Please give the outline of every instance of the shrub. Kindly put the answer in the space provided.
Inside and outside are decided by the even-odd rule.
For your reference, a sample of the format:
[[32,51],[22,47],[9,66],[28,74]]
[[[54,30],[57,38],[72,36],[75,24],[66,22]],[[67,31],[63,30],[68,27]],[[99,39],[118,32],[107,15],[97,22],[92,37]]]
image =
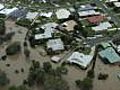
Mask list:
[[92,78],[90,79],[94,78],[94,70],[89,70],[87,73],[87,77]]
[[100,73],[98,76],[98,80],[106,80],[108,78],[108,74],[106,74]]
[[21,51],[21,46],[19,42],[15,42],[13,43],[6,48],[6,51],[7,55],[13,55]]
[[8,84],[9,82],[9,80],[4,72],[0,71],[0,86],[4,86]]
[[6,31],[5,26],[5,21],[2,19],[0,19],[0,35],[4,35],[5,33],[5,29]]
[[28,27],[30,26],[31,22],[30,20],[26,19],[21,19],[17,21],[16,20],[16,24],[21,26]]

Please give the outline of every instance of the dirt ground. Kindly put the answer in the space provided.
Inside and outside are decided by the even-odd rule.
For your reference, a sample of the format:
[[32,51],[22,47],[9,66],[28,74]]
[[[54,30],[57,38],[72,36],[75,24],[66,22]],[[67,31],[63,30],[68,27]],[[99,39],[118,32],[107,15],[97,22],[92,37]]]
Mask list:
[[[0,69],[6,72],[8,77],[10,80],[10,85],[19,85],[23,83],[23,80],[27,78],[30,65],[31,65],[31,60],[36,60],[40,62],[40,64],[41,64],[46,61],[50,61],[50,57],[48,56],[41,56],[39,51],[42,49],[41,46],[40,46],[35,49],[30,49],[31,53],[30,58],[30,60],[26,60],[25,55],[24,57],[23,51],[18,55],[10,56],[4,61],[0,60]],[[97,59],[95,70],[95,76],[96,76],[94,80],[93,86],[94,86],[93,90],[120,90],[120,81],[117,77],[117,73],[120,72],[120,67],[116,66],[112,66],[103,64],[101,60],[99,59]],[[10,20],[6,21],[7,32],[15,31],[15,35],[11,41],[7,43],[5,43],[1,46],[0,47],[0,56],[4,55],[5,54],[4,50],[5,51],[6,46],[12,42],[16,41],[20,41],[22,44],[24,41],[25,35],[27,31],[27,29],[16,25],[15,24],[13,21],[8,21]],[[75,66],[67,66],[68,70],[68,75],[63,76],[63,78],[67,81],[68,81],[70,88],[70,90],[80,90],[76,87],[75,83],[75,80],[79,79],[83,79],[86,75],[87,69],[86,71],[82,70],[79,68]],[[103,72],[109,74],[109,78],[107,80],[103,81],[97,80],[97,77],[100,72]],[[54,68],[55,67],[61,64],[56,64],[51,62]],[[22,68],[24,68],[24,72],[22,74],[21,69]],[[15,72],[15,70],[18,70],[19,72],[17,75]],[[8,90],[5,88],[0,88],[0,90]],[[60,55],[60,56],[64,56],[63,55],[68,52],[63,52],[65,53]],[[10,64],[10,67],[7,67],[6,64]],[[37,89],[33,89],[33,90],[37,90]],[[41,89],[39,89],[39,90],[43,90]]]

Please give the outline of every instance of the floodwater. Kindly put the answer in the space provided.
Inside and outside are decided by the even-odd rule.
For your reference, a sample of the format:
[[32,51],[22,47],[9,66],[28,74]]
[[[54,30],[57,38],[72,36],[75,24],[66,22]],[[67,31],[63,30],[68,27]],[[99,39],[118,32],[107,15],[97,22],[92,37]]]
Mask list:
[[[10,80],[10,85],[15,85],[17,86],[22,84],[24,79],[26,79],[28,75],[30,64],[31,66],[31,60],[35,60],[39,61],[42,66],[42,63],[46,61],[50,61],[50,57],[48,56],[41,56],[40,54],[41,46],[40,46],[35,49],[30,49],[31,53],[30,58],[30,60],[26,60],[25,55],[24,57],[23,51],[19,54],[18,55],[10,56],[6,59],[8,60],[2,61],[0,59],[0,69],[6,72],[8,77]],[[120,90],[120,81],[117,77],[117,73],[120,72],[120,67],[116,66],[112,66],[103,64],[100,59],[97,59],[96,63],[95,72],[95,78],[93,84],[93,90]],[[0,46],[0,54],[1,56],[5,54],[5,49],[8,44],[15,41],[20,41],[22,44],[24,41],[25,35],[27,31],[27,29],[19,26],[17,26],[13,23],[15,22],[10,21],[6,21],[7,32],[15,31],[16,33],[12,40],[13,41],[11,41]],[[67,66],[68,70],[68,75],[64,75],[63,77],[68,83],[70,87],[70,90],[80,90],[76,87],[75,83],[75,80],[81,79],[81,80],[86,77],[86,75],[87,69],[86,71],[82,70],[79,68],[75,66]],[[107,80],[103,81],[97,80],[97,77],[100,72],[109,74],[109,78]],[[43,90],[43,89],[39,87],[39,89],[37,88],[31,89],[34,90]],[[61,64],[56,64],[52,63],[53,67],[60,65]],[[7,89],[3,87],[4,88],[0,88],[0,90],[7,90]],[[21,72],[21,68],[25,69],[24,70],[24,72]],[[16,74],[15,71],[15,70],[17,70],[20,72]],[[7,68],[6,64],[10,64],[9,68],[8,66]],[[61,56],[63,56],[62,53]],[[68,52],[63,52],[66,53]]]

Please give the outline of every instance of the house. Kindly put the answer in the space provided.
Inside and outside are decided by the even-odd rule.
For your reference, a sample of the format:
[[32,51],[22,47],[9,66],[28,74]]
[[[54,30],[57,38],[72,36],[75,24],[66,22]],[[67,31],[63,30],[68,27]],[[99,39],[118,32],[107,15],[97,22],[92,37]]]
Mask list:
[[120,8],[120,2],[113,2],[113,3],[116,8]]
[[35,38],[34,36],[35,40],[47,39],[52,38],[52,33],[54,33],[55,29],[58,24],[54,23],[50,23],[46,24],[40,27],[44,30],[44,33],[41,33],[35,34]]
[[77,24],[78,23],[73,20],[68,20],[70,21],[67,21],[61,24],[62,28],[68,31],[68,32],[73,31],[74,31],[74,28]]
[[9,16],[13,18],[25,18],[28,11],[26,10],[28,9],[18,9],[14,11],[9,15]]
[[97,8],[90,5],[91,4],[87,4],[85,5],[81,5],[79,9],[78,7],[78,11],[84,11],[93,10]]
[[42,12],[38,15],[40,16],[50,18],[52,16],[53,12]]
[[117,52],[120,53],[120,45],[118,45],[117,48]]
[[88,10],[84,11],[79,11],[78,13],[80,17],[84,17],[96,15],[100,15],[100,12],[96,12],[95,10]]
[[112,26],[109,22],[101,22],[99,25],[92,27],[92,30],[97,31],[102,31],[106,30],[113,27]]
[[106,47],[111,47],[110,43],[106,43],[104,42],[99,45],[104,49],[108,48]]
[[0,4],[0,10],[4,9],[4,5],[2,4]]
[[100,13],[101,12],[97,12],[94,10],[98,8],[90,5],[91,4],[87,4],[85,5],[81,5],[79,9],[78,7],[78,10],[77,10],[80,17],[85,17],[95,15],[99,15]]
[[0,11],[0,14],[5,14],[3,15],[9,16],[14,15],[14,11],[15,12],[19,9],[15,7],[13,8],[4,8],[4,9]]
[[117,2],[119,0],[107,0],[104,2]]
[[99,56],[102,58],[104,63],[108,63],[112,64],[117,63],[119,62],[120,64],[120,57],[115,51],[112,47],[110,47],[106,48],[106,49],[99,52]]
[[79,65],[81,68],[86,69],[88,65],[89,65],[93,58],[93,56],[91,55],[86,55],[82,53],[76,52],[75,52],[66,60],[70,63],[71,63]]
[[53,56],[52,58],[51,56],[51,61],[52,61],[56,63],[60,62],[61,58],[58,56]]
[[91,24],[95,24],[96,25],[103,21],[105,17],[100,15],[95,16],[87,17],[88,22]]
[[69,10],[65,9],[59,9],[56,11],[56,15],[58,19],[65,19],[69,18],[70,14],[71,14]]
[[60,51],[64,50],[64,44],[60,38],[56,38],[58,39],[52,39],[48,40],[47,45],[47,50],[49,50],[49,49],[53,51],[53,52]]
[[26,16],[27,19],[33,20],[38,14],[38,12],[28,12]]

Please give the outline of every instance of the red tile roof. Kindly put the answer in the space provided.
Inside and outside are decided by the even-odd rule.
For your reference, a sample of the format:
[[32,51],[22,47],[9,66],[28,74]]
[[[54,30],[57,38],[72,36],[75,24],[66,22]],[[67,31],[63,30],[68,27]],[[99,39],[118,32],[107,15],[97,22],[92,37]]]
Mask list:
[[87,17],[87,20],[92,24],[98,24],[102,21],[104,20],[105,16],[104,16],[98,15],[100,16],[95,16]]

